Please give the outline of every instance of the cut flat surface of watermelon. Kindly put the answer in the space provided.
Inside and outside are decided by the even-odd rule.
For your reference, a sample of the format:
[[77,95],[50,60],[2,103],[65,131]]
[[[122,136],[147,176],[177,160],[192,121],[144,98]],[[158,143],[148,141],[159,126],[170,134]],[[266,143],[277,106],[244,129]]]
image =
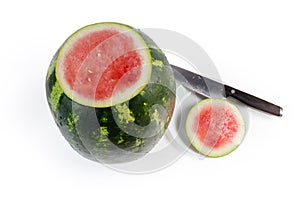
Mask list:
[[96,107],[107,107],[129,100],[145,87],[149,80],[151,75],[151,57],[147,45],[141,36],[135,31],[123,25],[118,25],[107,23],[98,23],[100,24],[86,26],[70,36],[61,48],[58,54],[56,72],[57,77],[61,84],[62,88],[68,97],[81,104]]

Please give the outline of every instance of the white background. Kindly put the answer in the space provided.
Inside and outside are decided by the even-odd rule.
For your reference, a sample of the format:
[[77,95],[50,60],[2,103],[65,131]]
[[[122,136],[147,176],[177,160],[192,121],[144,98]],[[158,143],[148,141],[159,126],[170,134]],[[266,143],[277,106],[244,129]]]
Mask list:
[[[0,24],[1,28],[0,47],[0,89],[1,93],[0,104],[0,199],[141,199],[300,199],[299,182],[300,178],[299,145],[300,136],[299,127],[299,92],[300,14],[300,4],[296,1],[257,0],[247,1],[236,0],[192,1],[137,1],[57,1],[11,0],[0,2]],[[223,158],[199,160],[190,156],[185,156],[173,165],[156,173],[144,175],[130,175],[116,172],[101,165],[84,159],[71,149],[58,130],[51,116],[46,102],[44,85],[47,68],[54,53],[62,43],[72,32],[85,25],[104,21],[115,21],[131,25],[137,28],[163,28],[173,30],[183,34],[197,42],[211,57],[218,69],[224,82],[281,105],[284,109],[284,115],[281,119],[250,110],[251,126],[245,141],[235,152]]]

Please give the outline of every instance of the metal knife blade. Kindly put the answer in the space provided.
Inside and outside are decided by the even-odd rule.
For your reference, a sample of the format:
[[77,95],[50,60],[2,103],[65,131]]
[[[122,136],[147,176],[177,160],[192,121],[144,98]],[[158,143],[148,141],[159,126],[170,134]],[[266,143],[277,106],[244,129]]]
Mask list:
[[218,92],[221,96],[226,98],[231,97],[251,107],[270,114],[277,116],[282,116],[283,109],[279,106],[249,94],[227,85],[211,79],[192,72],[174,65],[170,65],[173,69],[174,75],[176,80],[185,87],[193,91],[206,97],[215,97],[215,92]]

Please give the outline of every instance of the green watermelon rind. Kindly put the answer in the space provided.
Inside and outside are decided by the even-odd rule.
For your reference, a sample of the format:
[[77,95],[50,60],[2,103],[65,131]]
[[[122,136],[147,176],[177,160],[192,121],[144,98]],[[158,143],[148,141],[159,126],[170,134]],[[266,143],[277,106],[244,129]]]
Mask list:
[[[166,118],[157,118],[164,124],[160,132],[156,135],[143,138],[143,133],[136,132],[142,136],[140,138],[129,135],[119,128],[113,118],[112,110],[117,106],[102,108],[96,108],[79,104],[68,97],[63,91],[56,77],[55,68],[59,50],[54,56],[49,67],[46,79],[46,90],[47,98],[50,109],[55,121],[66,140],[70,143],[71,147],[83,156],[91,160],[106,163],[115,163],[131,161],[141,157],[151,150],[164,133],[169,123],[173,113],[175,102],[175,82],[172,70],[164,54],[150,38],[138,30],[136,30],[146,42],[151,56],[152,71],[149,83],[141,92],[131,99],[119,105],[123,106],[132,105],[126,109],[130,113],[134,113],[135,123],[141,126],[145,126],[154,121],[155,117],[151,117],[151,113],[149,113],[149,107],[136,106],[146,103],[153,104],[161,104],[166,109],[167,113]],[[97,113],[97,121],[91,122],[94,119],[92,113]],[[114,151],[115,147],[119,148],[122,151]],[[53,89],[56,84],[56,89],[53,96]],[[81,111],[78,116],[74,111]],[[84,116],[87,120],[82,120]],[[110,134],[108,137],[107,132]]]
[[[231,153],[237,149],[243,141],[245,137],[246,130],[245,123],[242,113],[240,111],[237,106],[229,102],[225,99],[213,98],[209,98],[202,100],[193,106],[190,110],[186,119],[186,123],[185,130],[189,140],[191,144],[198,152],[206,157],[212,158],[216,158],[223,157]],[[239,136],[241,136],[242,137],[239,144],[232,145],[230,149],[217,154],[216,155],[213,149],[211,149],[208,153],[203,151],[200,147],[196,144],[197,136],[190,133],[191,128],[188,124],[188,122],[192,120],[191,118],[193,117],[191,113],[191,112],[199,107],[210,101],[221,102],[226,104],[227,105],[233,110],[235,114],[239,119],[239,123],[241,127]]]

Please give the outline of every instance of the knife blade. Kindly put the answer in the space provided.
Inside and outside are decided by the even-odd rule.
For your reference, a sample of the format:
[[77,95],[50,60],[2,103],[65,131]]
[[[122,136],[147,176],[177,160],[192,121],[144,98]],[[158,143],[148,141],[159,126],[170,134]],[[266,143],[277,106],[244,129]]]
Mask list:
[[283,109],[279,106],[257,97],[253,95],[247,93],[225,84],[219,82],[214,80],[187,70],[171,64],[174,74],[176,80],[185,87],[197,93],[206,97],[213,97],[212,90],[213,92],[217,91],[221,96],[226,98],[230,97],[235,99],[244,104],[258,110],[277,116],[282,116]]

